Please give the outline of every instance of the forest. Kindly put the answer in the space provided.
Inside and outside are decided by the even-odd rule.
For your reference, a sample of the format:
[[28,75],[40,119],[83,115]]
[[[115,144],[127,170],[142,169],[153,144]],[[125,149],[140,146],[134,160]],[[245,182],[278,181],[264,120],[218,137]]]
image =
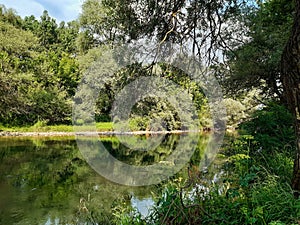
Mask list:
[[[0,4],[0,130],[17,127],[72,125],[72,106],[76,100],[77,88],[94,63],[100,60],[107,50],[124,43],[134,43],[138,40],[150,40],[159,44],[168,43],[172,45],[187,46],[187,51],[197,59],[205,69],[211,71],[221,88],[223,95],[222,103],[226,106],[226,126],[229,131],[218,155],[224,162],[224,169],[232,172],[224,178],[221,194],[218,185],[209,184],[211,190],[205,198],[200,192],[194,199],[183,199],[184,191],[187,187],[196,186],[200,178],[191,173],[186,182],[171,184],[162,197],[158,199],[155,209],[148,218],[125,211],[117,212],[118,224],[159,224],[300,224],[300,131],[299,116],[300,88],[299,84],[300,74],[300,1],[280,0],[253,1],[249,0],[195,0],[191,1],[179,0],[158,1],[154,0],[102,0],[85,0],[82,5],[82,11],[77,20],[57,23],[46,10],[39,18],[29,15],[23,18],[18,15],[15,10]],[[99,91],[96,102],[94,118],[97,123],[111,122],[111,112],[116,95],[127,85],[141,76],[156,76],[170,80],[188,91],[196,109],[200,125],[199,130],[213,130],[214,125],[211,119],[209,101],[202,87],[183,71],[165,62],[156,62],[150,66],[134,63],[116,72],[111,76],[103,77],[105,84]],[[129,121],[130,129],[134,131],[156,131],[155,121],[164,121],[164,128],[168,131],[179,130],[183,127],[176,109],[165,100],[150,97],[143,99],[131,109]],[[84,120],[76,120],[77,125],[85,122]]]

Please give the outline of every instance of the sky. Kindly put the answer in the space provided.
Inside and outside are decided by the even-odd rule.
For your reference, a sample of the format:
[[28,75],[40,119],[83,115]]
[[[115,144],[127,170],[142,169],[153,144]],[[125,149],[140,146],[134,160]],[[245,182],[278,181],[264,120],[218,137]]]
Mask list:
[[4,4],[6,8],[12,8],[16,10],[17,14],[23,18],[26,16],[34,15],[36,18],[40,18],[44,10],[48,11],[50,16],[56,19],[57,22],[65,21],[67,22],[76,19],[79,15],[81,10],[81,6],[84,0],[0,0],[0,4]]

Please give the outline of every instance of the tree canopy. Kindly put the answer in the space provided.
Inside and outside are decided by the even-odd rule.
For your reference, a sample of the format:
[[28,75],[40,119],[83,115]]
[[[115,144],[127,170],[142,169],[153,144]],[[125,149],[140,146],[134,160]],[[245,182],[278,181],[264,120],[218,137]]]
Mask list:
[[48,12],[45,10],[39,21],[33,16],[20,18],[13,10],[0,6],[0,40],[1,44],[0,55],[1,69],[0,74],[1,94],[0,123],[5,124],[23,125],[37,122],[37,120],[44,120],[53,123],[70,122],[71,108],[71,98],[75,91],[79,77],[79,68],[77,60],[74,56],[76,53],[76,39],[79,29],[76,22],[70,22],[68,26],[63,25],[59,28],[54,19],[49,17]]

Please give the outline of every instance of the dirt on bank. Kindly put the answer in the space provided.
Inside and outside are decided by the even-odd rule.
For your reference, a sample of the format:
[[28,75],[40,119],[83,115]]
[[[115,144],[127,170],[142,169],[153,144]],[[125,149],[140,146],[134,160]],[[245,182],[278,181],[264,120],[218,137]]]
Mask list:
[[154,131],[156,132],[150,131],[143,131],[123,132],[113,131],[93,132],[57,132],[53,131],[45,132],[21,132],[1,131],[0,133],[0,137],[43,137],[64,136],[90,136],[103,135],[107,136],[114,135],[145,135],[150,134],[148,135],[155,134],[178,134],[196,132],[196,133],[200,131],[182,131],[179,130],[175,131]]
[[73,132],[17,132],[5,131],[1,131],[0,133],[0,137],[32,137],[39,136],[43,137],[52,136],[75,136],[75,133]]

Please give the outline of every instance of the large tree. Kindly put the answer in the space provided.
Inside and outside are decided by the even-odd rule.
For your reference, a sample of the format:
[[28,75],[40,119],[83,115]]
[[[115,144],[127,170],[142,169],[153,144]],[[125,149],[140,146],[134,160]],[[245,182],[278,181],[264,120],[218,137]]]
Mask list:
[[[262,72],[253,70],[254,78],[258,80],[264,79],[271,91],[285,99],[295,118],[295,124],[297,135],[297,156],[295,162],[292,186],[295,191],[300,191],[300,114],[299,110],[300,92],[300,0],[295,0],[295,17],[292,32],[281,58],[281,72],[277,66],[285,39],[280,37],[285,36],[289,19],[286,12],[291,12],[293,6],[289,1],[281,0],[266,1],[257,6],[257,1],[217,0],[210,1],[206,0],[200,1],[169,0],[165,1],[149,0],[125,1],[117,0],[105,0],[101,2],[97,0],[86,0],[84,4],[80,19],[82,30],[94,38],[94,45],[121,40],[126,41],[142,38],[155,38],[159,43],[167,41],[189,45],[195,55],[208,57],[210,63],[217,59],[220,54],[213,54],[219,49],[233,52],[237,50],[249,56],[255,56],[254,61],[247,61],[247,56],[244,61],[252,68],[256,68],[256,62],[262,67]],[[267,8],[259,14],[254,13],[255,19],[253,24],[249,28],[254,35],[247,41],[247,30],[240,29],[247,27],[247,21],[240,20],[251,9],[263,6]],[[270,54],[268,44],[277,51]],[[282,83],[284,91],[282,96],[280,78]],[[264,64],[268,66],[266,71]],[[251,53],[247,52],[250,47]],[[241,67],[241,71],[245,68]]]
[[297,149],[294,165],[294,170],[292,183],[292,187],[295,191],[295,195],[298,196],[300,195],[300,110],[300,48],[300,0],[295,0],[295,11],[294,22],[291,34],[282,55],[282,81],[284,89],[285,98],[290,109],[294,115],[295,121],[295,127],[297,143],[296,147]]
[[281,55],[290,34],[290,27],[292,26],[294,9],[292,0],[269,0],[262,3],[257,7],[249,8],[243,17],[245,22],[246,31],[244,40],[240,40],[244,43],[237,47],[232,46],[233,51],[228,51],[225,53],[228,59],[225,65],[221,71],[223,76],[222,81],[227,93],[231,96],[233,95],[237,96],[242,95],[252,90],[259,92],[262,99],[272,99],[276,98],[284,102],[282,91],[282,84],[280,80],[281,73],[280,66]]
[[[189,46],[191,51],[202,59],[204,57],[211,62],[220,56],[215,49],[226,49],[228,46],[225,39],[229,37],[232,31],[235,30],[239,22],[234,16],[240,13],[241,9],[247,4],[243,1],[231,0],[206,0],[202,1],[168,0],[164,1],[150,0],[129,0],[125,1],[121,0],[87,0],[83,3],[80,21],[82,31],[86,32],[92,36],[96,45],[118,41],[128,41],[139,39],[154,39],[159,43],[167,41],[184,45]],[[232,42],[232,37],[229,38]],[[230,24],[235,26],[228,26]]]

